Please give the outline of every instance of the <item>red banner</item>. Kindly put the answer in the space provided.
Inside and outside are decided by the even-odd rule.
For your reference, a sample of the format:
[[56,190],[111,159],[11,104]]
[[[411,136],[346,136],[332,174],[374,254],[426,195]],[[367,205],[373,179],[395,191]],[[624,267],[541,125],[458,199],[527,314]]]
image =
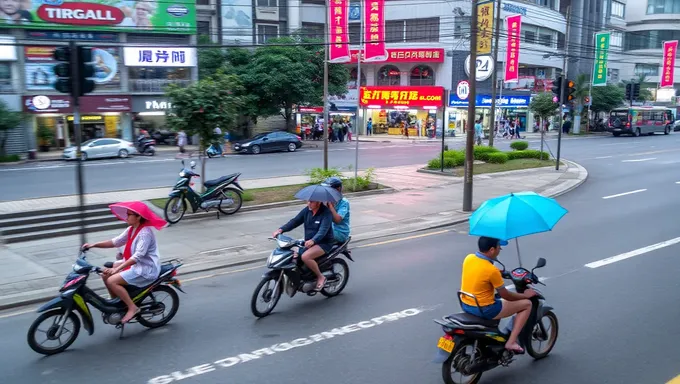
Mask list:
[[443,87],[437,86],[371,86],[360,88],[360,106],[381,107],[399,106],[410,107],[428,107],[437,108],[443,106],[443,95],[444,91]]
[[674,70],[676,54],[677,53],[678,41],[674,40],[675,41],[665,41],[663,45],[663,74],[660,80],[660,88],[669,87],[674,87]]
[[388,60],[388,53],[385,44],[385,0],[368,0],[365,9],[365,32],[364,41],[365,45],[364,58],[363,62],[382,62]]
[[[443,63],[445,55],[443,48],[395,48],[393,49],[387,49],[387,54],[388,58],[383,62],[392,62],[397,63],[422,62]],[[351,50],[351,62],[356,64],[359,50]],[[365,59],[361,61],[365,63]]]
[[329,62],[334,63],[346,63],[350,61],[350,55],[348,29],[348,0],[331,0],[331,6],[329,14],[329,33],[330,39]]
[[506,83],[511,82],[517,82],[519,79],[519,60],[520,44],[521,22],[521,15],[515,15],[507,18],[507,29],[508,33],[506,53],[505,72],[505,76],[504,80]]

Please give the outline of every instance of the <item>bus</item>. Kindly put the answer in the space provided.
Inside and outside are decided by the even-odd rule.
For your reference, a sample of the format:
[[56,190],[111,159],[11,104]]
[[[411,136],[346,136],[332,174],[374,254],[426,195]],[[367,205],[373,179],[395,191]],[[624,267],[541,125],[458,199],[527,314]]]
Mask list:
[[607,130],[617,137],[623,134],[628,134],[637,137],[641,135],[652,135],[658,132],[668,135],[673,128],[673,111],[664,107],[631,107],[629,108],[621,108],[615,109],[610,112],[608,126]]

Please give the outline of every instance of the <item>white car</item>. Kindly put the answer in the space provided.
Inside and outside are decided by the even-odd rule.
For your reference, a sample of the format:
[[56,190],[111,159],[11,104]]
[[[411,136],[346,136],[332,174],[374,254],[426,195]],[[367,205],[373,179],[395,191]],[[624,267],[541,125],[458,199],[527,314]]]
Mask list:
[[[124,140],[111,138],[102,138],[89,140],[81,144],[81,157],[83,161],[90,159],[101,158],[110,158],[115,157],[126,158],[130,155],[138,153],[133,143]],[[63,153],[63,158],[66,160],[74,160],[78,158],[76,153],[77,147],[72,146],[65,149]]]

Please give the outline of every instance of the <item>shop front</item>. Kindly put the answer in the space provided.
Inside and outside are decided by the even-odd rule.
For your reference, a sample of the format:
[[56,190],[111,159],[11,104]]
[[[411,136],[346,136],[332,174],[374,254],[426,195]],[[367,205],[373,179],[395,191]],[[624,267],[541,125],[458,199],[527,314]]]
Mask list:
[[372,128],[371,134],[380,134],[414,136],[434,136],[437,125],[437,113],[444,108],[445,91],[443,87],[437,86],[369,86],[360,88],[360,101],[365,123],[361,133],[364,133],[369,121]]
[[[322,139],[323,132],[322,128],[315,131],[315,127],[320,127],[324,117],[324,107],[297,107],[296,122],[297,132],[305,140],[313,139],[317,140]],[[331,106],[329,112],[329,120],[351,124],[353,132],[356,125],[356,103],[354,106],[340,105],[330,102]]]
[[171,110],[172,104],[167,97],[159,96],[132,96],[132,101],[133,125],[135,129],[135,134],[138,134],[141,129],[151,132],[157,130],[167,130],[166,112]]
[[[533,132],[533,120],[528,107],[531,100],[531,95],[524,95],[505,95],[497,97],[497,119],[501,121],[505,120],[518,121],[520,124],[520,131]],[[449,96],[449,101],[446,120],[448,122],[447,129],[460,134],[464,133],[467,127],[468,115],[468,99],[465,92],[456,91],[452,91]],[[492,126],[490,119],[491,105],[492,99],[490,95],[481,94],[483,95],[476,95],[476,111],[474,119],[482,118],[482,124],[486,131]]]

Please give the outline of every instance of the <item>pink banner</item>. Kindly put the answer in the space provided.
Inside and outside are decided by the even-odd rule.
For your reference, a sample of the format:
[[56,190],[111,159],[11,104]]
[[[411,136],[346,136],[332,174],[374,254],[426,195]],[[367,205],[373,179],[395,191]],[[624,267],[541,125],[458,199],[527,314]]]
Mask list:
[[384,14],[385,8],[385,0],[367,0],[365,8],[365,34],[364,38],[365,46],[364,57],[363,62],[381,62],[388,60],[388,53],[385,44],[385,18]]
[[329,34],[330,38],[329,57],[329,62],[334,63],[346,63],[351,61],[350,52],[348,30],[348,20],[349,0],[331,0],[331,5],[329,15]]
[[677,53],[678,41],[676,40],[674,41],[668,41],[664,42],[663,47],[663,73],[660,80],[660,88],[670,87],[674,87],[674,70],[676,54]]
[[520,44],[521,22],[521,15],[515,15],[507,18],[507,29],[508,33],[506,53],[505,70],[505,76],[504,80],[506,83],[519,81],[519,60]]

